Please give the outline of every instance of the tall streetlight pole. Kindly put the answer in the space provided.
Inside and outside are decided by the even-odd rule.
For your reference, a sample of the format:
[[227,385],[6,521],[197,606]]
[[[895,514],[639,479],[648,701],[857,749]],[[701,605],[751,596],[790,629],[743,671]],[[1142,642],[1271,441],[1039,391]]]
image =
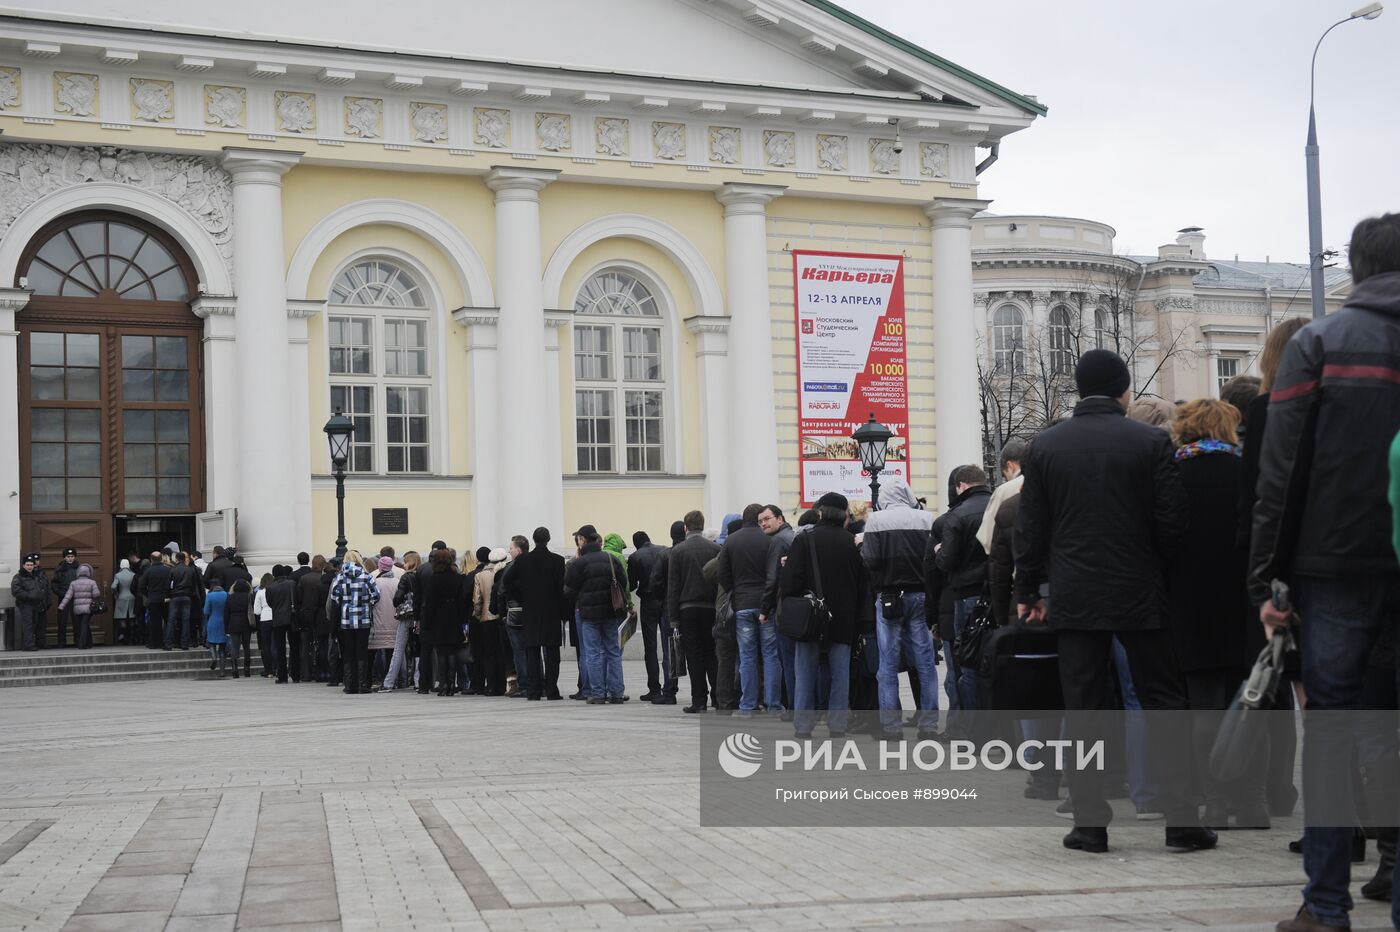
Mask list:
[[1330,26],[1322,35],[1315,46],[1311,61],[1309,121],[1305,154],[1307,182],[1310,272],[1312,315],[1315,320],[1325,316],[1324,282],[1324,265],[1320,195],[1319,158],[1315,116],[1315,75],[1317,54],[1323,41],[1330,32],[1338,26],[1356,19],[1374,20],[1383,12],[1383,5],[1379,2],[1372,2],[1352,12],[1349,17]]
[[334,475],[336,480],[337,514],[337,524],[336,557],[343,560],[348,544],[345,533],[344,486],[351,436],[354,431],[354,424],[338,407],[323,429],[328,438]]

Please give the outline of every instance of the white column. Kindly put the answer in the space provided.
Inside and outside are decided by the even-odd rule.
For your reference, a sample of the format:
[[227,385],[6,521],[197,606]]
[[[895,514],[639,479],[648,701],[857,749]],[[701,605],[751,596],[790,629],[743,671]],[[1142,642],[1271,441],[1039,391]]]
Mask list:
[[727,423],[730,433],[726,461],[709,460],[707,471],[712,474],[728,466],[724,492],[728,499],[715,502],[713,520],[718,520],[726,511],[737,511],[750,502],[768,503],[777,501],[779,490],[776,420],[773,408],[772,338],[767,249],[766,204],[787,189],[782,186],[726,183],[716,196],[725,209],[725,265],[727,300],[730,320]]
[[287,480],[293,434],[305,432],[305,425],[290,423],[289,336],[282,206],[282,176],[301,159],[299,152],[225,148],[222,163],[232,176],[234,280],[238,303],[235,318],[236,352],[240,384],[238,422],[242,455],[239,473],[238,545],[250,567],[285,561],[297,551],[295,485]]
[[936,476],[946,476],[954,466],[982,463],[981,434],[977,399],[976,328],[973,305],[971,239],[971,217],[990,205],[991,201],[959,198],[938,198],[924,208],[932,227],[932,269],[933,279]]
[[[732,507],[728,482],[729,440],[727,376],[730,318],[718,315],[708,316],[701,315],[685,319],[686,328],[695,335],[700,387],[700,417],[704,427],[702,435],[702,459],[706,475],[703,509],[706,515],[719,522],[728,507]],[[762,503],[767,504],[775,500],[766,498]]]
[[[289,465],[289,479],[293,486],[295,549],[316,552],[312,526],[312,496],[311,483],[313,450],[311,446],[310,395],[313,389],[310,383],[310,356],[308,321],[319,314],[327,304],[325,300],[288,300],[287,308],[289,334],[288,357],[288,375],[290,394],[288,401],[288,413],[293,430],[289,439],[288,459]],[[328,457],[328,445],[321,443],[322,455]]]
[[498,348],[498,330],[499,308],[462,307],[453,312],[454,321],[468,330],[469,402],[471,406],[471,438],[473,513],[472,539],[468,541],[448,543],[462,552],[488,542],[493,546],[501,540],[497,499],[501,495],[499,446],[500,424],[498,398],[504,387],[499,383]]
[[[495,384],[490,390],[499,407],[500,425],[510,425],[509,440],[496,433],[475,438],[499,455],[499,477],[508,477],[509,486],[486,487],[482,491],[497,511],[497,534],[484,542],[503,547],[509,534],[525,533],[540,525],[556,529],[562,528],[562,492],[555,496],[552,490],[563,485],[558,453],[551,459],[547,431],[530,425],[531,412],[546,412],[547,383],[540,222],[540,191],[559,176],[557,171],[497,166],[486,178],[486,184],[496,193],[496,294],[500,307],[498,335],[502,372],[509,375],[509,384]],[[550,501],[559,501],[561,510],[552,513]]]
[[238,400],[242,387],[239,377],[235,333],[236,297],[202,295],[191,304],[192,311],[203,320],[205,469],[206,475],[206,510],[213,511],[236,506],[240,498],[239,480],[241,460],[240,427],[238,420]]
[[[573,309],[550,309],[545,312],[545,332],[546,368],[545,389],[547,393],[544,424],[546,436],[548,462],[560,471],[559,482],[542,490],[549,515],[556,515],[559,522],[563,520],[564,508],[563,473],[573,471],[563,460],[562,425],[567,422],[572,430],[573,407],[563,407],[561,395],[563,382],[560,340],[560,331],[572,325],[574,314]],[[556,524],[550,526],[552,539],[565,540],[572,529]],[[534,527],[518,531],[529,537]]]
[[[11,438],[0,452],[0,574],[0,584],[7,585],[11,575],[20,569],[21,545],[19,444],[30,441],[27,437],[19,437],[18,387],[20,375],[18,371],[16,313],[28,303],[31,292],[12,288],[0,288],[0,437]],[[29,548],[36,546],[36,541],[25,541]]]

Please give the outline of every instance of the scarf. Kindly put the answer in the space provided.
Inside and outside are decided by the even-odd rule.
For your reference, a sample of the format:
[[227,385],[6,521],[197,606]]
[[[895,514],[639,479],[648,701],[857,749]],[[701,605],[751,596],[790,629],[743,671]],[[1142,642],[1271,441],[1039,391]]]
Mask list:
[[1239,457],[1241,453],[1239,446],[1214,439],[1203,439],[1180,447],[1175,454],[1175,461],[1178,462],[1204,455],[1222,453]]

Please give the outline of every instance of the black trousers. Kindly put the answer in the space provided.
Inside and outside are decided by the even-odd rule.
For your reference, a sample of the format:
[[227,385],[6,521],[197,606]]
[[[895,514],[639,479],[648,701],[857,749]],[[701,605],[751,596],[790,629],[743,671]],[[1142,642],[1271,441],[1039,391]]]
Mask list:
[[739,697],[738,660],[737,640],[722,637],[714,639],[714,654],[716,674],[714,692],[715,708],[723,710],[737,710]]
[[345,691],[349,693],[370,692],[368,662],[369,627],[351,629],[342,629],[342,653],[344,668]]
[[164,602],[159,604],[148,604],[147,608],[148,614],[148,639],[147,646],[151,649],[160,649],[164,644],[164,632],[167,606]]
[[457,652],[461,647],[455,645],[440,645],[434,650],[436,675],[440,691],[450,694],[458,690],[458,675]]
[[484,643],[486,635],[483,629],[483,624],[477,617],[473,617],[468,621],[467,636],[468,643],[471,647],[470,655],[471,659],[468,664],[469,688],[476,693],[484,693],[486,689],[486,677],[483,659],[486,655],[484,649]]
[[527,668],[524,674],[524,689],[528,697],[559,696],[558,680],[560,665],[560,648],[557,644],[544,646],[526,646],[524,650]]
[[[656,597],[646,597],[640,601],[639,624],[643,640],[648,693],[659,694],[663,691],[662,679],[665,673],[661,668],[661,655],[658,642],[658,633],[662,637],[669,637],[669,631],[662,631],[663,613],[663,605]],[[669,680],[665,685],[670,686]]]
[[56,644],[60,649],[68,646],[68,630],[71,621],[76,629],[73,607],[71,604],[66,608],[56,611],[57,631],[57,639]]
[[303,631],[293,626],[287,628],[286,642],[287,646],[284,677],[289,677],[293,682],[300,683],[303,677],[302,659],[303,655]]
[[[680,625],[691,685],[691,705],[704,708],[717,682],[718,668],[715,643],[712,631],[716,614],[712,607],[700,606],[680,609]],[[720,697],[716,694],[717,704]]]
[[284,683],[288,681],[289,663],[288,643],[290,632],[290,627],[286,625],[274,626],[270,629],[267,641],[271,654],[269,664],[277,682]]
[[473,687],[482,689],[486,694],[496,696],[504,695],[506,691],[506,676],[510,651],[505,637],[504,620],[480,621],[480,634],[473,647],[473,653],[483,679],[478,683],[473,670]]
[[245,631],[237,633],[228,633],[228,649],[230,658],[236,673],[241,653],[244,676],[250,675],[251,655],[251,631]]
[[435,648],[432,644],[420,641],[420,652],[418,658],[418,677],[417,692],[428,693],[433,687],[436,677],[436,672],[433,659]]
[[[1149,716],[1146,735],[1147,757],[1145,764],[1157,777],[1159,803],[1170,827],[1199,826],[1197,809],[1187,796],[1194,769],[1192,755],[1181,751],[1192,747],[1192,727],[1185,690],[1167,629],[1139,631],[1059,630],[1058,639],[1060,674],[1065,703],[1067,739],[1089,743],[1105,739],[1111,730],[1109,717],[1104,714],[1107,703],[1106,677],[1111,666],[1113,638],[1123,644],[1137,696],[1145,711],[1180,713]],[[1112,810],[1105,798],[1103,772],[1092,767],[1073,767],[1074,751],[1068,753],[1068,780],[1076,827],[1106,827],[1112,819]]]
[[91,614],[73,614],[74,628],[74,646],[83,649],[92,647],[91,629],[90,625],[91,619]]

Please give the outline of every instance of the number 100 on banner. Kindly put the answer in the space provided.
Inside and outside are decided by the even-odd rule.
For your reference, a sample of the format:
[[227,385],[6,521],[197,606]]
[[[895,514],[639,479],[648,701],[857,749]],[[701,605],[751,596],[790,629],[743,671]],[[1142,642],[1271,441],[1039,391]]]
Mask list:
[[852,432],[871,415],[893,432],[884,474],[907,476],[908,391],[907,387],[903,263],[901,256],[801,251],[793,251],[794,271],[801,483],[802,504],[809,505],[826,492],[836,491],[853,500],[869,500],[869,477],[863,473]]

